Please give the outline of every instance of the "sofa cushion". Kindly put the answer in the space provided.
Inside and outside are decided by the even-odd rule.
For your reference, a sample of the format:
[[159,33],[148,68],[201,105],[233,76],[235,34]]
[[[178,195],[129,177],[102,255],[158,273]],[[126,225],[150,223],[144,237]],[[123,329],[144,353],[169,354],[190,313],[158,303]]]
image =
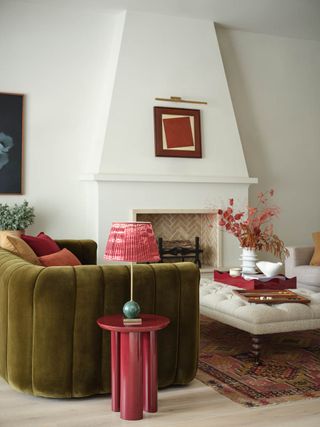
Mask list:
[[310,262],[310,265],[316,266],[320,266],[320,232],[316,232],[312,234],[314,242],[314,252],[312,258]]
[[56,242],[49,236],[42,232],[36,236],[36,237],[28,235],[22,235],[21,237],[32,249],[36,254],[39,257],[55,253],[61,250],[60,249],[60,248]]
[[51,266],[70,266],[81,265],[81,263],[77,257],[71,252],[67,249],[65,248],[61,250],[52,254],[47,255],[39,257],[39,259],[40,263],[44,266],[50,267]]
[[[7,235],[6,241],[7,240],[9,244],[8,250],[19,256],[25,260],[33,264],[37,265],[41,265],[40,261],[39,261],[37,256],[30,246],[22,239],[18,237],[10,235]],[[6,249],[5,245],[3,249]]]
[[14,252],[14,246],[8,241],[7,237],[8,235],[10,236],[21,237],[22,231],[20,230],[0,230],[0,247],[5,249],[11,252]]
[[295,269],[295,273],[297,278],[297,282],[301,282],[305,284],[316,285],[320,287],[320,268],[317,266],[307,265],[303,265],[301,266],[297,266]]

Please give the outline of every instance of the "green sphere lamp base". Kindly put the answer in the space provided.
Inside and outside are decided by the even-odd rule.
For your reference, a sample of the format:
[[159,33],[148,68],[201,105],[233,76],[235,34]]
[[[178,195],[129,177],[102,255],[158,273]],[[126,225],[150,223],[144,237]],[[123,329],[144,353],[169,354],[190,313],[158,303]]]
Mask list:
[[131,319],[138,318],[138,317],[140,313],[140,309],[139,305],[135,301],[131,300],[127,302],[126,302],[123,307],[123,313],[125,317]]

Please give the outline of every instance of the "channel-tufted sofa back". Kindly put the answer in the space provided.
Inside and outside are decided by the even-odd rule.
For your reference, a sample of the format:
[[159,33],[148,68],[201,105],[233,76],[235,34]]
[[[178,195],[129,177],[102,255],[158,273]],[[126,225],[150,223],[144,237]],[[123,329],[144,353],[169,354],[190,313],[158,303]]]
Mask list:
[[[0,375],[11,385],[18,390],[40,396],[53,397],[80,397],[110,392],[110,342],[109,333],[101,331],[95,320],[104,314],[121,313],[122,305],[130,298],[129,267],[120,265],[95,266],[97,244],[89,240],[57,240],[61,248],[66,247],[76,255],[84,265],[72,267],[41,267],[33,265],[5,250],[0,248]],[[197,369],[199,332],[199,269],[192,263],[171,264],[142,264],[134,266],[134,280],[135,300],[140,304],[142,312],[168,316],[171,320],[170,326],[158,333],[159,387],[175,384],[186,384],[194,378]]]

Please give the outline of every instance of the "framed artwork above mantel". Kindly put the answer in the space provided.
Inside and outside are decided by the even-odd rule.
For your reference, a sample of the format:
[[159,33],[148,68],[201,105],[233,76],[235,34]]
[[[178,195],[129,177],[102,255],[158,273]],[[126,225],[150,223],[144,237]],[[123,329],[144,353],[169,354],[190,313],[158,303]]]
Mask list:
[[22,194],[23,144],[23,115],[24,95],[20,94],[6,93],[0,93],[0,194]]
[[179,108],[159,107],[155,106],[154,109],[154,124],[155,146],[155,155],[161,157],[173,157],[196,158],[202,158],[201,141],[200,110]]

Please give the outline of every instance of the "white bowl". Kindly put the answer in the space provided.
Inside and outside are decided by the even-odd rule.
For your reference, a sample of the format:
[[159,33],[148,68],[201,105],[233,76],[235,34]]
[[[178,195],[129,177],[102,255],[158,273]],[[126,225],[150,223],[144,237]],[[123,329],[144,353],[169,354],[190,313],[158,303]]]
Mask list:
[[265,276],[270,277],[274,276],[280,273],[281,270],[283,265],[281,262],[273,263],[275,262],[262,261],[260,261],[256,263],[256,265],[261,271]]

